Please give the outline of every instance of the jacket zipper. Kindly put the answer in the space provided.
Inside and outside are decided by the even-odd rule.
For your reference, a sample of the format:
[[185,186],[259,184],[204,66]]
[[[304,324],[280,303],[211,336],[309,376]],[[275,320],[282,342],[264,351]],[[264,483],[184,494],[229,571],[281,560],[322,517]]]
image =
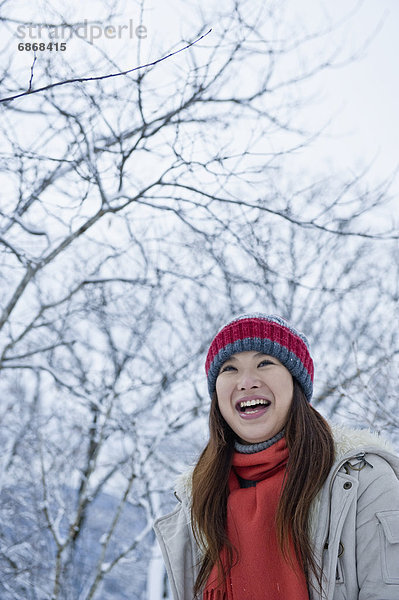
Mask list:
[[[328,523],[322,546],[323,550],[328,549],[328,542],[330,529],[331,519],[331,505],[332,487],[335,480],[337,474],[344,465],[350,461],[356,459],[363,462],[373,468],[373,466],[365,459],[366,453],[362,451],[350,457],[341,460],[336,467],[331,477],[329,488],[329,492]],[[323,563],[324,559],[323,556],[324,552],[323,551],[321,563],[323,568]]]

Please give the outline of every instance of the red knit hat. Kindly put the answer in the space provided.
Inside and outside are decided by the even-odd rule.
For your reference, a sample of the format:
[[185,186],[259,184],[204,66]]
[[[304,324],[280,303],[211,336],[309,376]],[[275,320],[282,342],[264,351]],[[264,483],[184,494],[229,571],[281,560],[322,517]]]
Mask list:
[[205,367],[208,383],[208,388],[211,398],[215,390],[217,376],[223,363],[232,355],[240,352],[253,350],[275,357],[286,367],[301,386],[309,402],[313,392],[313,376],[314,372],[313,361],[309,352],[309,345],[305,336],[294,328],[279,316],[257,313],[238,316],[222,328],[217,334],[213,340],[208,351]]

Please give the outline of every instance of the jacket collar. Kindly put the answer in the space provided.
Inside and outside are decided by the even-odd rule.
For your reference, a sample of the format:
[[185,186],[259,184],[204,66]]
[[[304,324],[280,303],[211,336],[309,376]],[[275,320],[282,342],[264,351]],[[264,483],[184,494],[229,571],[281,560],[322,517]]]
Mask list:
[[392,467],[399,478],[399,459],[393,446],[387,439],[382,437],[368,429],[353,429],[339,424],[335,424],[331,426],[333,435],[335,450],[335,465],[344,462],[353,458],[362,453],[367,454],[377,454],[386,460]]

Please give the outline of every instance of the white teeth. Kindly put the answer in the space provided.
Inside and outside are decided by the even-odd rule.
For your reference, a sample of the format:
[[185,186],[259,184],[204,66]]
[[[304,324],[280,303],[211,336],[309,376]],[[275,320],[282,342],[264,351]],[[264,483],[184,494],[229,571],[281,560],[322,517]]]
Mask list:
[[241,407],[239,408],[244,408],[252,406],[261,405],[269,405],[270,403],[270,401],[262,399],[258,398],[260,399],[255,399],[247,401],[240,402],[239,406]]

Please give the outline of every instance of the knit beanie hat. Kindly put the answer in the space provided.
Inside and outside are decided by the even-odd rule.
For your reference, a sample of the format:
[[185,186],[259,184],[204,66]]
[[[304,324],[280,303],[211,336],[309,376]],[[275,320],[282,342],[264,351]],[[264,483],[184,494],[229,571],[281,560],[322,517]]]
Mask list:
[[209,394],[212,398],[216,385],[216,380],[222,365],[233,354],[245,351],[257,351],[277,358],[288,370],[301,386],[308,401],[311,400],[313,389],[313,376],[314,372],[313,361],[309,352],[309,345],[305,336],[294,328],[287,322],[279,316],[257,313],[238,316],[220,329],[209,347],[205,367],[208,383]]

